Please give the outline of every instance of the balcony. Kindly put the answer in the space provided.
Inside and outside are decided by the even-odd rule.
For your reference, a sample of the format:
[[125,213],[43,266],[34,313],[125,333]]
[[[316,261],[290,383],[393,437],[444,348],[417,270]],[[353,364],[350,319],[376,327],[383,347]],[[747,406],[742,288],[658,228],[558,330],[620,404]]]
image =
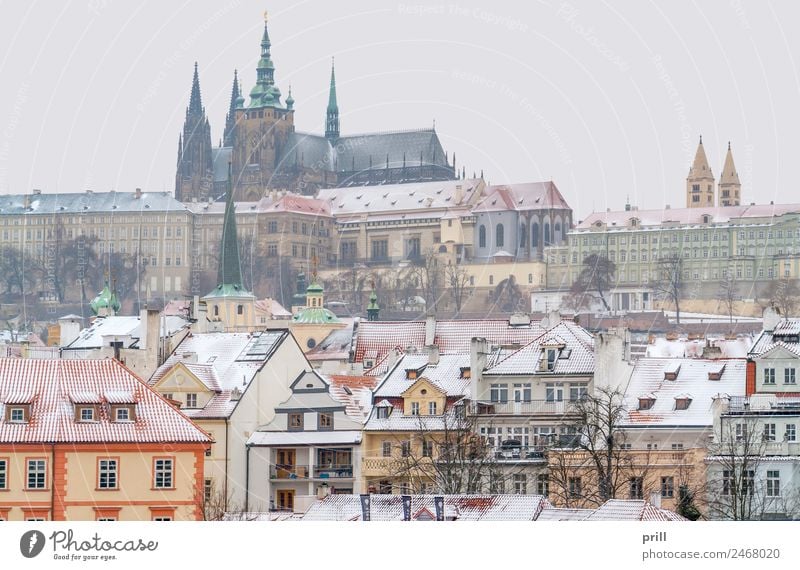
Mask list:
[[279,465],[270,466],[270,480],[291,480],[300,479],[307,480],[310,478],[323,480],[328,479],[344,479],[353,478],[353,464],[339,464],[317,465],[311,468],[307,465]]
[[569,412],[570,401],[530,400],[532,401],[512,402],[479,402],[477,405],[477,413],[480,415],[484,414],[489,415],[513,415],[517,416],[534,415],[563,415]]

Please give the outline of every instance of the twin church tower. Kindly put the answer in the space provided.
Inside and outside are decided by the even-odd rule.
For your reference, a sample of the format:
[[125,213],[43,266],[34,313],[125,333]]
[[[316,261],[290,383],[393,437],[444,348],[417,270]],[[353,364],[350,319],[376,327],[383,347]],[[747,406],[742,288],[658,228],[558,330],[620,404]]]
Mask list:
[[715,189],[715,180],[707,159],[701,136],[694,160],[688,174],[686,192],[686,207],[690,208],[724,206],[738,206],[741,202],[741,184],[734,163],[731,148],[729,142],[723,169],[718,186]]
[[392,132],[380,132],[349,136],[341,136],[334,69],[332,64],[324,135],[296,132],[294,125],[295,102],[290,88],[285,100],[275,81],[275,67],[271,58],[271,46],[266,15],[255,84],[250,91],[250,102],[246,103],[238,75],[235,70],[229,109],[220,146],[212,148],[210,124],[202,104],[198,68],[196,63],[183,131],[179,138],[175,193],[176,199],[185,202],[223,199],[230,183],[235,201],[257,201],[270,189],[287,190],[313,196],[319,188],[413,182],[456,179],[455,155],[450,158],[444,151],[434,128]]

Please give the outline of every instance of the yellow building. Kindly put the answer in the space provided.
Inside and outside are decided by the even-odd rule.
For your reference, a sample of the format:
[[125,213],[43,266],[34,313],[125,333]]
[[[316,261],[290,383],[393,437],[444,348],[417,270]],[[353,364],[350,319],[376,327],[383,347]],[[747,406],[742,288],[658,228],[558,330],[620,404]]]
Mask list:
[[212,440],[207,434],[122,365],[113,360],[58,360],[0,359],[0,401],[3,407],[0,422],[0,520],[200,520],[202,515],[203,457]]
[[292,317],[289,326],[290,330],[305,353],[312,349],[332,332],[348,327],[346,323],[341,321],[333,312],[324,307],[324,290],[315,275],[307,289],[305,297],[306,306],[298,309]]

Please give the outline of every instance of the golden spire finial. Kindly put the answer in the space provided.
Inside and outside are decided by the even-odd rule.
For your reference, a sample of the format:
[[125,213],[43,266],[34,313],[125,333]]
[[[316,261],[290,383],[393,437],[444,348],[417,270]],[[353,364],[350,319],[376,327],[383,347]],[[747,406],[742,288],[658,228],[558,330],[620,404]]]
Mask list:
[[268,22],[268,12],[266,9],[263,14],[264,19],[265,23]]

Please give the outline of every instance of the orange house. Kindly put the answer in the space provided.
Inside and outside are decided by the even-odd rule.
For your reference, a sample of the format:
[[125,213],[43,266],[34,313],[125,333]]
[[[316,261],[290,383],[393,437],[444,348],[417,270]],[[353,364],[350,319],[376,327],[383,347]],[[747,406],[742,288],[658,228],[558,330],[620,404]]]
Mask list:
[[202,518],[204,456],[211,443],[209,435],[171,405],[128,369],[115,360],[43,360],[2,358],[0,362],[0,520],[198,520]]

